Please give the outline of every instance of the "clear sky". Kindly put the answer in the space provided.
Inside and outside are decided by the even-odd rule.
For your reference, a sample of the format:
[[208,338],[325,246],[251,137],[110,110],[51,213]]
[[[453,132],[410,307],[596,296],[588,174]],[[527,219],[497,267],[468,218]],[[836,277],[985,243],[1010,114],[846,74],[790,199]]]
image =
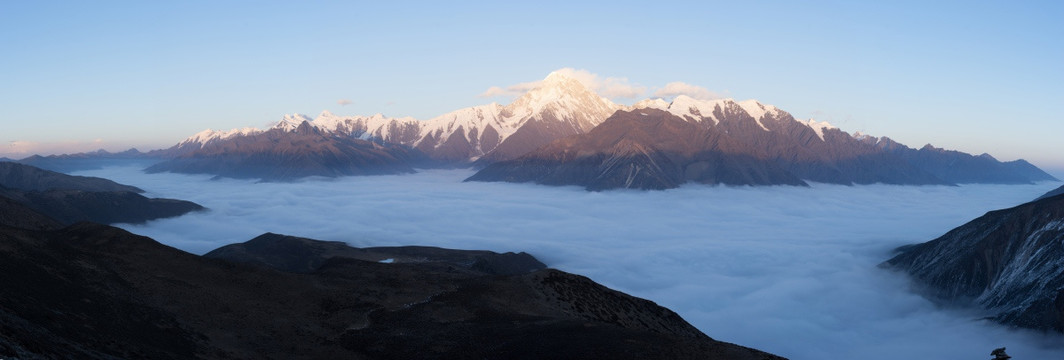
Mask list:
[[282,2],[240,1],[0,1],[0,108],[3,112],[0,156],[20,158],[33,153],[164,148],[206,128],[264,127],[287,113],[362,115],[412,116],[423,120],[463,107],[511,100],[504,96],[482,97],[486,90],[541,79],[554,69],[575,68],[644,92],[635,97],[612,99],[626,105],[654,94],[676,80],[740,100],[753,98],[791,112],[796,118],[825,120],[847,131],[889,137],[916,148],[927,143],[976,154],[987,152],[1002,160],[1024,158],[1050,171],[1064,170],[1064,58],[1064,2],[897,1],[687,2],[510,2],[286,1]]

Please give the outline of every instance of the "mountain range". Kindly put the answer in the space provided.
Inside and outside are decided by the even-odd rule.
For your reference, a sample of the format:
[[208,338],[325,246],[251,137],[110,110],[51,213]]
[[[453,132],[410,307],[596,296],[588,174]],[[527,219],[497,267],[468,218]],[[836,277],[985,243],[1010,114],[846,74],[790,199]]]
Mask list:
[[977,156],[927,145],[916,150],[889,138],[847,133],[825,122],[798,119],[779,108],[753,100],[714,99],[705,100],[679,95],[671,100],[647,99],[629,106],[613,103],[564,73],[554,72],[508,105],[490,104],[461,109],[424,121],[411,118],[390,118],[379,114],[371,116],[339,116],[326,111],[314,118],[299,114],[286,115],[269,129],[243,128],[226,131],[204,130],[166,149],[115,154],[90,154],[28,158],[21,161],[43,167],[56,169],[76,167],[77,160],[115,158],[152,160],[148,172],[204,173],[223,177],[256,178],[268,181],[291,181],[310,176],[340,176],[411,173],[417,168],[472,166],[481,170],[468,180],[526,182],[554,185],[578,185],[594,191],[617,188],[668,189],[688,182],[735,185],[804,185],[810,182],[845,184],[885,183],[914,185],[976,183],[1020,184],[1056,179],[1024,160],[1002,162],[985,153]]

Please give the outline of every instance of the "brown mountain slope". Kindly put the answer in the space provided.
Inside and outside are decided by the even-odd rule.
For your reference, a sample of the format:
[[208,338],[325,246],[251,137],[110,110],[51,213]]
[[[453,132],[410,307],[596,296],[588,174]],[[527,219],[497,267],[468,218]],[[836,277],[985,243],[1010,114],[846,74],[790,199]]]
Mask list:
[[468,179],[468,181],[496,181],[533,182],[550,185],[582,185],[591,191],[615,188],[663,189],[676,187],[686,182],[738,185],[806,185],[803,181],[771,161],[762,152],[743,153],[744,146],[722,132],[687,121],[663,111],[652,109],[644,109],[628,112],[619,110],[605,122],[588,133],[560,139],[518,159],[492,164]]

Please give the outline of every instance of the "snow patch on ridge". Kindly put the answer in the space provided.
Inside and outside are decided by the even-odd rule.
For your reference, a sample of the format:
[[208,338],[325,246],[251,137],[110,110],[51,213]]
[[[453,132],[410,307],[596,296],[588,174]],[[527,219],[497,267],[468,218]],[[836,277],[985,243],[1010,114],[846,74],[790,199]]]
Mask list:
[[760,103],[756,100],[751,99],[743,101],[737,103],[740,107],[755,119],[759,126],[766,131],[770,131],[764,124],[762,119],[763,119],[767,112],[778,112],[779,110],[775,107],[771,105],[766,106]]
[[226,131],[218,131],[210,129],[207,129],[187,138],[178,144],[178,147],[183,147],[189,145],[197,145],[201,148],[211,141],[228,139],[238,135],[245,136],[257,134],[263,132],[260,129],[249,127],[237,128]]
[[803,121],[801,120],[796,120],[801,123],[813,129],[821,140],[825,140],[824,137],[824,131],[827,129],[838,129],[825,121],[818,122],[813,119]]

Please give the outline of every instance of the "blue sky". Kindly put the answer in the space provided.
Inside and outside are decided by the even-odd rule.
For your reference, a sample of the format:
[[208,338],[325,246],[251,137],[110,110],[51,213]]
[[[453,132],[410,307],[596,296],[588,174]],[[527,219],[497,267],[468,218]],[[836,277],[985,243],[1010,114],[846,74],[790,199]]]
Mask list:
[[680,81],[740,100],[754,98],[788,111],[797,117],[828,121],[846,131],[888,136],[915,148],[927,143],[977,154],[987,152],[1005,161],[1023,157],[1048,170],[1064,170],[1064,115],[1057,109],[1064,101],[1064,3],[1060,2],[759,2],[521,2],[464,2],[460,5],[410,2],[249,2],[233,1],[131,2],[37,2],[0,3],[0,108],[4,109],[1,156],[22,157],[29,154],[137,147],[143,150],[167,147],[205,128],[262,127],[288,113],[384,114],[425,119],[461,108],[510,98],[478,96],[490,87],[540,80],[553,70],[570,67],[647,89],[640,98],[614,98],[627,104],[649,96],[669,82]]

